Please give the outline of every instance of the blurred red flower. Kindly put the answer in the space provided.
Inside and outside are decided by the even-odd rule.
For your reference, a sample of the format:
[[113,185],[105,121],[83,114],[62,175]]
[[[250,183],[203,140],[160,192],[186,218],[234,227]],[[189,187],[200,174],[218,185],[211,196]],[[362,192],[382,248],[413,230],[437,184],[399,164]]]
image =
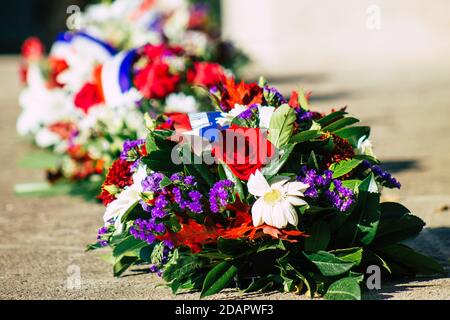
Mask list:
[[196,85],[203,85],[207,87],[211,87],[218,84],[223,80],[224,76],[224,69],[220,64],[207,62],[195,62],[193,68],[188,71],[187,75],[187,79],[189,83]]

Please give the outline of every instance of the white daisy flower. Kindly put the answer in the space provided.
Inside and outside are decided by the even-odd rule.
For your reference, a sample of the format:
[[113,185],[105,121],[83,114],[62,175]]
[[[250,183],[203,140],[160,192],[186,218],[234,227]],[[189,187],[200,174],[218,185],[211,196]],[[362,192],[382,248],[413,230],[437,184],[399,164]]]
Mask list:
[[254,226],[259,226],[265,223],[280,229],[285,227],[289,224],[296,226],[298,223],[298,217],[294,206],[300,206],[308,204],[300,197],[304,197],[303,193],[310,185],[295,181],[289,183],[289,177],[276,176],[270,185],[258,169],[254,174],[251,175],[247,183],[248,191],[257,198],[252,208],[252,217]]

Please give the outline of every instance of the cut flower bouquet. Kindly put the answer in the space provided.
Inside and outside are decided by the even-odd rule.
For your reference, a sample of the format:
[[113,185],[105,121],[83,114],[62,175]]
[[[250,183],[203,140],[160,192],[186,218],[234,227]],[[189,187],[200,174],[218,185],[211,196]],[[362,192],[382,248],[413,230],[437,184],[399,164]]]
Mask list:
[[175,294],[187,291],[201,291],[201,298],[215,294],[229,287],[236,287],[245,292],[273,290],[304,293],[311,297],[322,296],[328,299],[359,299],[367,266],[377,265],[386,278],[444,273],[440,264],[408,247],[400,242],[419,234],[425,223],[400,204],[391,202],[379,202],[382,188],[400,188],[400,183],[381,167],[371,148],[369,127],[356,125],[359,121],[343,109],[324,114],[310,110],[308,96],[301,91],[293,92],[289,99],[265,83],[238,83],[229,77],[210,91],[211,103],[217,111],[184,115],[181,120],[162,115],[146,123],[148,133],[146,139],[125,144],[120,157],[111,166],[102,187],[101,199],[105,205],[104,224],[98,231],[97,242],[87,247],[89,251],[110,246],[114,275],[119,276],[133,265],[148,265],[148,270],[162,277]]

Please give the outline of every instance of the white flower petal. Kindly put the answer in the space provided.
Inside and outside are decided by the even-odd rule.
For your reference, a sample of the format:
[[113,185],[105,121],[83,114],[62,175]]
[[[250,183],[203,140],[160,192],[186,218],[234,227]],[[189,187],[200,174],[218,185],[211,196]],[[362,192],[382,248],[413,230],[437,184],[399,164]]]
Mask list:
[[258,107],[259,111],[259,115],[260,121],[259,125],[261,129],[262,128],[269,129],[270,121],[272,116],[275,109],[274,107],[260,106]]
[[138,193],[131,188],[127,188],[122,191],[119,195],[117,199],[110,203],[107,207],[103,218],[105,223],[109,222],[110,220],[114,220],[116,228],[116,233],[121,233],[123,226],[121,220],[122,216],[133,206],[138,202],[140,198]]
[[290,180],[290,178],[285,176],[275,176],[271,181],[271,188],[276,189],[282,189],[283,185],[288,181]]
[[288,222],[287,215],[290,212],[286,212],[282,204],[284,202],[280,202],[276,204],[275,204],[272,211],[272,223],[271,225],[277,228],[281,229],[286,227]]
[[297,226],[298,224],[298,217],[297,213],[292,205],[287,201],[283,201],[282,204],[284,211],[284,213],[286,217],[288,222],[292,225]]
[[309,185],[304,183],[295,181],[296,182],[291,182],[285,185],[285,191],[287,195],[298,196],[303,196],[303,192],[307,190],[309,186]]
[[307,202],[300,198],[292,196],[289,196],[285,198],[289,203],[295,206],[299,206],[306,205],[307,203]]
[[264,206],[266,205],[263,199],[261,198],[254,203],[254,204],[252,208],[252,215],[253,225],[256,227],[262,225],[264,221],[263,220],[263,214]]
[[273,224],[273,216],[272,218],[273,206],[269,204],[264,203],[266,204],[263,207],[262,205],[263,213],[263,219],[266,224],[272,226]]
[[248,192],[257,197],[262,197],[266,192],[270,191],[270,187],[268,183],[262,174],[258,169],[254,174],[251,175],[247,183]]

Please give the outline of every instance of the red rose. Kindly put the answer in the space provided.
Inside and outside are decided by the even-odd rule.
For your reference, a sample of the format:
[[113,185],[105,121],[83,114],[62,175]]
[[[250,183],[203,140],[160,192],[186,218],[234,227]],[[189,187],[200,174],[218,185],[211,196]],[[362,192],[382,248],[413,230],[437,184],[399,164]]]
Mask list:
[[158,60],[151,63],[144,68],[138,72],[134,80],[135,85],[145,98],[150,99],[160,99],[165,98],[169,94],[175,91],[177,85],[180,79],[179,75],[172,75],[167,64],[163,62]]
[[252,174],[270,161],[275,153],[275,148],[267,138],[267,132],[263,132],[258,128],[246,128],[233,126],[229,129],[222,131],[222,137],[214,144],[213,151],[214,156],[227,164],[233,173],[241,180],[247,181]]
[[103,101],[100,90],[97,85],[90,83],[86,83],[76,95],[74,101],[75,106],[82,109],[86,114],[90,108],[95,105],[102,103]]
[[187,74],[187,79],[189,83],[196,85],[203,85],[207,87],[211,87],[221,82],[224,76],[224,70],[221,65],[216,63],[202,62],[194,62],[194,68],[189,70]]
[[36,37],[31,37],[24,41],[21,49],[22,55],[26,60],[40,60],[44,55],[45,48],[42,42]]

